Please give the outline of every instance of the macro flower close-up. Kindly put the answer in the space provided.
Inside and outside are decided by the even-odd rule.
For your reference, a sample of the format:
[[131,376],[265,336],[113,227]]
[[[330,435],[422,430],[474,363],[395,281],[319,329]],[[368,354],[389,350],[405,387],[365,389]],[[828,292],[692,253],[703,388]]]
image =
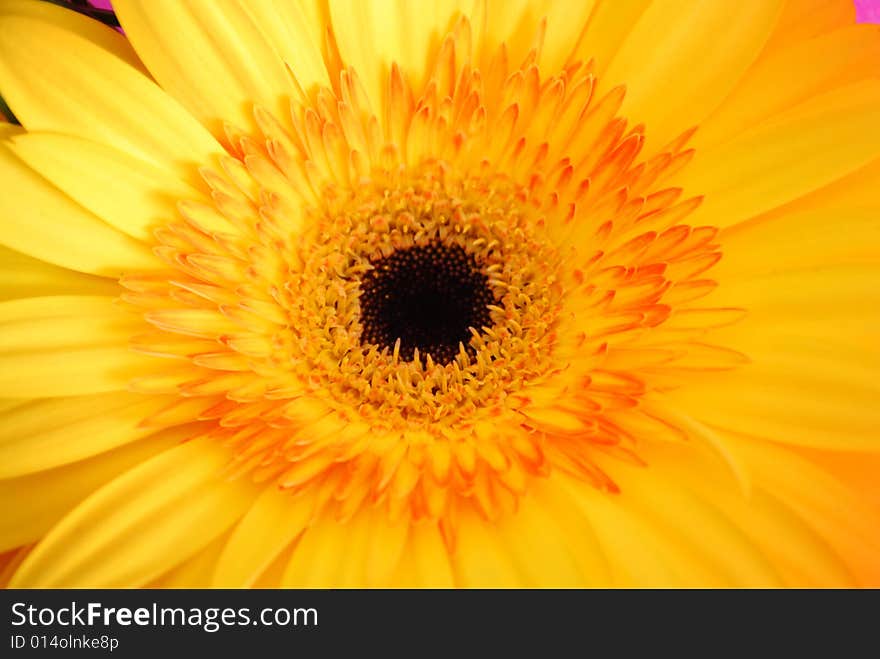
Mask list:
[[0,94],[8,118],[0,125],[0,584],[11,587],[879,587],[880,570],[880,29],[877,4],[847,0],[114,0],[110,3],[0,0]]

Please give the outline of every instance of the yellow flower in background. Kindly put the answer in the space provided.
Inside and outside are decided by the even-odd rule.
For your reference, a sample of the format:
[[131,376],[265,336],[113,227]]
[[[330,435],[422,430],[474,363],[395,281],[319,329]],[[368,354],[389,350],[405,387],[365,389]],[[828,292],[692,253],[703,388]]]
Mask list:
[[2,277],[0,281],[0,539],[6,584],[16,586],[880,586],[880,299],[880,27],[855,24],[853,4],[843,0],[715,2],[409,1],[114,1],[125,35],[71,11],[31,0],[0,2],[0,92],[23,126],[0,125]]

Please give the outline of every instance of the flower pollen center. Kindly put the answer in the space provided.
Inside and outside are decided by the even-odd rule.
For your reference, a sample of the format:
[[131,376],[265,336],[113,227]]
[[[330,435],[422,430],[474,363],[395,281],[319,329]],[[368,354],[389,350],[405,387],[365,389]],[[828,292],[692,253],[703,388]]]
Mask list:
[[364,274],[361,281],[360,309],[362,326],[361,343],[366,347],[372,345],[393,350],[396,342],[400,341],[399,352],[406,360],[412,359],[416,350],[422,355],[430,355],[435,362],[445,364],[451,363],[462,348],[474,352],[469,343],[472,331],[492,324],[488,305],[496,302],[487,277],[474,256],[468,253],[459,245],[436,241],[427,245],[398,249],[390,255],[371,262],[373,268]]
[[169,404],[144,422],[157,427],[191,422],[234,454],[227,472],[309,496],[316,511],[329,507],[343,520],[382,505],[390,518],[433,519],[451,545],[460,513],[472,507],[489,520],[514,509],[534,478],[559,470],[612,493],[619,488],[605,469],[606,456],[641,464],[637,448],[644,437],[688,437],[688,430],[654,413],[657,394],[676,387],[682,373],[739,366],[742,355],[705,342],[706,330],[736,322],[743,310],[703,306],[717,283],[704,274],[720,259],[718,228],[687,223],[702,198],[684,198],[671,177],[694,155],[685,132],[664,152],[640,160],[645,130],[617,116],[623,99],[622,87],[594,97],[595,76],[589,64],[575,63],[543,83],[534,60],[511,72],[504,47],[481,71],[471,67],[470,30],[461,22],[449,39],[424,95],[391,70],[387,133],[365,103],[353,70],[340,71],[339,89],[320,89],[314,103],[284,119],[255,107],[256,134],[225,125],[231,153],[216,166],[200,169],[214,203],[181,201],[181,216],[156,232],[156,251],[168,269],[124,276],[124,300],[140,309],[152,329],[132,339],[136,351],[173,359],[166,370],[131,383],[135,391],[167,395]]

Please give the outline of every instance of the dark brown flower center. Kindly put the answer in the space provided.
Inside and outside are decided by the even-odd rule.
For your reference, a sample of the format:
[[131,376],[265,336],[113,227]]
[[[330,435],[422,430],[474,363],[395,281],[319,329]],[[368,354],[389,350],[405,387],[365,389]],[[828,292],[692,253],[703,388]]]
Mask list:
[[473,330],[480,332],[483,327],[492,325],[488,305],[497,303],[486,276],[476,258],[458,245],[436,241],[427,245],[395,250],[391,255],[370,262],[373,268],[362,276],[360,287],[361,344],[391,349],[400,340],[400,356],[407,361],[413,359],[415,349],[423,359],[428,355],[437,363],[446,364],[451,362],[463,347],[469,352],[474,352],[468,346]]

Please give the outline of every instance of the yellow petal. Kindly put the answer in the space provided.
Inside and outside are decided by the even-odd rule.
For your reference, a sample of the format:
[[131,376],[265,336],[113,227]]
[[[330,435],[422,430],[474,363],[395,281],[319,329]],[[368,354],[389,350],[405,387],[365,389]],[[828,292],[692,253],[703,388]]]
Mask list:
[[846,1],[810,0],[787,0],[776,30],[767,45],[768,52],[773,52],[789,47],[794,44],[828,33],[840,28],[854,25],[856,16],[855,3]]
[[404,556],[410,556],[413,561],[418,587],[439,588],[448,588],[454,586],[454,577],[447,549],[436,523],[429,522],[422,524],[415,524],[411,527],[409,535],[409,543],[404,552]]
[[125,345],[134,332],[145,330],[145,325],[139,315],[119,304],[112,297],[98,296],[46,296],[11,300],[0,303],[0,352],[50,350],[73,346],[112,345]]
[[[488,0],[485,12],[485,26],[474,26],[479,36],[484,38],[489,51],[484,54],[490,57],[502,42],[506,44],[512,65],[519,66],[539,39],[541,43],[538,65],[544,75],[550,76],[559,74],[571,56],[587,21],[599,3],[589,0],[573,3],[565,3],[554,0]],[[543,34],[539,34],[539,29],[543,29]]]
[[608,561],[610,577],[614,586],[645,587],[705,586],[719,583],[718,576],[706,565],[706,561],[689,546],[673,540],[662,525],[629,506],[624,493],[615,495],[600,491],[591,485],[558,474],[551,484],[559,487],[579,508],[587,524],[591,526],[600,542]]
[[165,432],[125,445],[101,455],[46,471],[6,480],[0,480],[0,498],[4,511],[0,523],[0,549],[11,548],[38,540],[59,520],[90,494],[124,471],[150,458],[180,441],[179,433]]
[[281,580],[281,587],[311,587],[328,588],[336,585],[343,569],[343,561],[364,563],[365,557],[361,554],[348,555],[346,549],[347,525],[339,522],[334,516],[325,514],[316,520],[302,535],[295,547]]
[[278,489],[273,483],[263,492],[233,531],[218,560],[212,582],[219,587],[246,587],[251,585],[272,562],[304,529],[312,514],[314,503],[313,498],[305,494],[295,497],[291,492]]
[[877,355],[876,331],[880,323],[880,307],[864,302],[875,297],[879,272],[875,264],[855,264],[825,267],[817,266],[796,270],[729,279],[726,284],[713,292],[711,299],[722,303],[736,299],[747,311],[740,323],[717,329],[712,334],[713,340],[746,354],[762,355],[781,349],[793,355],[799,351],[804,359],[811,354],[802,350],[816,351],[816,358],[831,358],[831,350],[843,347],[846,359],[859,360],[846,349],[860,348],[866,361]]
[[875,296],[879,272],[873,264],[815,268],[732,279],[718,294],[720,301],[736,299],[750,310],[744,320],[736,326],[716,330],[713,338],[750,356],[750,365],[706,378],[703,382],[668,393],[670,399],[706,423],[783,443],[846,451],[880,451],[880,414],[875,403],[880,393],[875,377],[880,364],[876,341],[880,320],[880,307],[865,302]]
[[166,403],[168,399],[125,393],[114,393],[98,396],[76,397],[30,401],[0,414],[0,478],[9,478],[49,469],[90,457],[144,437],[153,431],[138,426],[141,421]]
[[0,353],[0,396],[5,397],[31,398],[82,395],[124,390],[132,379],[156,370],[156,362],[138,355],[125,347],[90,347],[59,350],[48,352],[18,353]]
[[876,404],[880,391],[875,376],[880,364],[880,354],[819,338],[804,337],[795,328],[789,336],[770,329],[768,333],[756,335],[750,348],[751,364],[666,394],[673,405],[708,425],[756,436],[777,442],[848,451],[880,451],[880,412]]
[[[703,586],[712,585],[766,587],[782,585],[780,576],[759,547],[742,530],[736,522],[728,517],[701,494],[689,490],[684,483],[667,469],[661,460],[649,461],[647,467],[639,467],[626,463],[607,466],[621,490],[621,504],[631,510],[669,539],[679,552],[690,556],[695,565],[701,565],[707,572]],[[713,486],[720,490],[732,491],[742,499],[744,496],[733,478],[714,479]],[[709,463],[711,458],[707,455],[698,464]]]
[[706,223],[722,227],[729,226],[776,207],[845,176],[875,159],[880,151],[880,131],[876,130],[880,107],[880,81],[872,80],[846,86],[816,97],[716,148],[698,151],[692,162],[675,183],[705,195],[704,203],[693,213],[690,221],[695,224]]
[[741,527],[761,549],[774,566],[788,587],[840,588],[855,585],[853,575],[844,562],[834,551],[823,537],[808,525],[805,519],[777,500],[771,492],[761,491],[754,493],[741,513],[734,505],[727,513],[732,517],[736,517]]
[[[811,527],[807,518],[802,516],[779,500],[775,487],[754,470],[752,459],[748,465],[752,478],[757,484],[746,497],[737,489],[718,485],[729,482],[720,463],[708,461],[685,443],[646,446],[643,452],[652,469],[659,469],[673,482],[693,492],[725,514],[761,551],[786,586],[801,587],[841,587],[853,585],[853,576],[842,559],[816,529]],[[726,436],[725,441],[742,444],[737,438]],[[803,486],[808,488],[815,487],[817,483],[804,481]],[[788,468],[784,459],[777,466],[781,469]]]
[[508,588],[524,586],[524,577],[504,539],[500,535],[494,525],[483,518],[469,505],[457,517],[456,542],[452,558],[453,569],[457,586],[484,588]]
[[342,588],[364,588],[370,586],[390,587],[393,583],[393,578],[389,577],[378,583],[371,583],[366,580],[365,563],[363,559],[373,531],[373,526],[369,509],[362,509],[346,522],[346,540],[344,557],[339,559],[339,569],[335,581],[335,587]]
[[721,236],[724,253],[720,263],[711,270],[712,277],[724,283],[736,278],[743,278],[808,269],[817,266],[830,266],[877,263],[880,259],[880,224],[877,220],[880,205],[876,208],[831,207],[784,213],[771,218],[735,226]]
[[12,587],[135,587],[144,584],[198,552],[234,523],[250,503],[254,493],[253,486],[244,480],[224,481],[218,475],[228,458],[228,452],[213,442],[197,439],[166,451],[105,485],[62,519],[37,546],[24,562],[12,580]]
[[[713,276],[725,282],[799,270],[805,271],[818,266],[833,266],[877,263],[880,252],[880,224],[876,221],[880,208],[880,200],[876,193],[880,183],[880,159],[836,181],[779,208],[723,230],[719,237],[724,250],[724,257],[713,269]],[[724,293],[716,291],[714,298]]]
[[498,529],[505,545],[513,557],[526,585],[534,587],[576,587],[590,585],[581,571],[576,558],[571,553],[566,540],[569,529],[562,529],[555,524],[551,510],[544,509],[529,492],[522,498],[515,515],[504,518],[499,522]]
[[17,549],[10,550],[4,553],[0,559],[0,588],[7,588],[12,576],[29,552],[31,548],[30,546],[24,546]]
[[119,285],[111,279],[84,274],[58,267],[10,249],[0,246],[0,300],[46,295],[117,295],[120,291]]
[[162,264],[144,245],[121,233],[84,209],[15,156],[5,144],[0,143],[0,177],[6,190],[15,192],[0,194],[0,214],[3,218],[3,230],[0,234],[0,243],[34,258],[62,267],[89,273],[117,278],[125,272],[156,269]]
[[646,124],[648,138],[657,146],[666,144],[683,131],[698,123],[722,101],[756,57],[767,40],[779,16],[783,0],[746,0],[742,2],[694,2],[690,0],[666,0],[652,3],[641,15],[618,50],[605,76],[607,89],[622,83],[628,87],[622,111],[632,122]]
[[650,0],[618,0],[614,2],[597,2],[576,49],[576,57],[584,61],[594,60],[595,68],[600,80],[604,79],[608,67],[627,36],[644,12],[651,4]]
[[329,4],[333,29],[343,63],[354,68],[363,82],[374,112],[381,116],[392,62],[397,62],[420,92],[420,83],[424,81],[431,47],[435,49],[452,26],[453,17],[464,7],[472,4],[455,0],[433,0],[415,3],[404,0],[379,0],[368,2],[357,0],[331,0]]
[[27,130],[61,132],[103,143],[153,161],[161,166],[172,167],[193,182],[199,178],[192,164],[206,165],[222,149],[205,129],[144,74],[125,37],[75,12],[42,2],[15,0],[4,4],[0,13],[0,84],[4,98]]
[[0,397],[15,398],[32,398],[80,395],[124,390],[132,378],[154,371],[161,366],[154,358],[134,352],[127,345],[129,339],[143,324],[136,315],[113,305],[112,298],[62,296],[12,300],[0,303]]
[[278,53],[266,39],[242,2],[205,0],[149,0],[119,0],[113,5],[127,36],[156,80],[217,135],[223,135],[222,122],[226,121],[242,128],[253,128],[253,104],[257,103],[282,117],[288,114],[286,99],[295,88]]
[[816,531],[845,563],[860,585],[877,587],[880,582],[880,515],[861,492],[836,479],[813,463],[784,448],[740,437],[739,451],[747,456],[756,478],[766,483],[766,489]]
[[388,520],[388,511],[381,507],[372,510],[366,558],[365,572],[367,581],[374,586],[387,585],[396,566],[405,548],[409,530],[409,524],[408,520],[392,522]]
[[589,587],[606,587],[612,584],[609,563],[605,551],[592,527],[569,495],[562,490],[552,479],[536,481],[530,489],[529,496],[534,496],[537,503],[544,511],[548,518],[552,519],[561,532],[562,536],[561,540],[568,549],[580,572],[582,584]]
[[793,448],[789,449],[804,457],[853,491],[858,493],[863,502],[872,507],[876,514],[880,515],[880,481],[876,477],[880,470],[880,453],[861,453],[843,452],[809,449],[801,447]]
[[322,57],[326,36],[326,21],[321,3],[314,0],[308,0],[301,2],[288,2],[276,0],[248,0],[243,5],[261,31],[293,73],[300,88],[307,93],[314,90],[316,86],[330,87],[332,83]]
[[851,336],[875,328],[880,312],[876,306],[863,304],[867,300],[872,300],[880,270],[875,263],[868,264],[826,265],[816,262],[802,269],[775,271],[747,276],[731,276],[707,298],[714,304],[725,304],[735,301],[747,310],[744,321],[712,336],[732,338],[749,334],[746,330],[770,330],[773,324],[789,330],[800,330],[802,334],[814,335],[817,328],[838,329],[827,334],[827,338]]
[[655,403],[646,397],[643,407],[652,417],[663,421],[682,432],[694,445],[701,446],[709,452],[715,455],[718,459],[729,471],[729,475],[733,477],[743,495],[749,496],[753,489],[750,473],[742,457],[737,453],[735,444],[728,440],[726,436],[701,423],[692,417],[673,408],[666,399],[660,407],[655,407]]
[[203,198],[198,192],[168,171],[140,158],[107,146],[68,135],[30,132],[10,139],[10,149],[28,165],[80,204],[110,225],[135,238],[149,243],[153,242],[153,230],[175,219],[177,215],[176,204],[178,200]]
[[700,125],[692,144],[699,149],[728,140],[758,123],[799,103],[810,96],[862,79],[868,78],[876,73],[876,62],[880,57],[880,42],[874,28],[868,25],[850,25],[844,28],[806,40],[799,41],[761,60],[752,67],[720,107]]
[[212,576],[220,555],[229,539],[229,531],[220,535],[207,546],[185,561],[146,586],[148,588],[210,588],[212,584]]
[[290,560],[295,544],[289,546],[279,554],[279,555],[263,572],[253,586],[255,588],[278,588],[281,583],[284,572]]

